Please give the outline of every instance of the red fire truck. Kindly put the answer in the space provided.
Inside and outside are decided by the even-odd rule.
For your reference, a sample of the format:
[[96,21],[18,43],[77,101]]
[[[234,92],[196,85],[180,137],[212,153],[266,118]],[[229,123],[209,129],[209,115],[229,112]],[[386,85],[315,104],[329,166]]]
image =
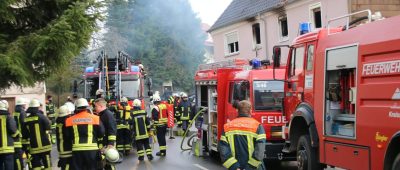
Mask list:
[[[314,170],[329,166],[355,170],[400,170],[400,47],[400,16],[371,22],[371,12],[367,9],[368,17],[368,22],[348,29],[352,24],[347,22],[346,26],[339,28],[329,28],[329,24],[341,18],[346,18],[355,14],[353,14],[329,20],[327,28],[304,34],[295,39],[293,43],[289,48],[289,52],[286,69],[285,84],[284,113],[287,117],[289,122],[284,127],[284,136],[286,140],[284,153],[297,153],[298,169]],[[276,46],[274,50],[274,57],[278,58],[282,47]]]
[[102,51],[97,60],[97,65],[90,67],[86,67],[84,75],[84,94],[85,98],[91,99],[95,99],[95,94],[98,89],[103,89],[105,97],[109,100],[112,105],[116,104],[123,97],[127,97],[129,100],[129,104],[132,105],[133,99],[141,99],[144,108],[144,92],[145,76],[142,70],[138,65],[138,63],[133,62],[128,55],[120,51],[116,57],[110,58]]
[[[249,65],[249,61],[241,59],[232,60],[200,65],[195,75],[196,95],[196,108],[203,106],[208,108],[207,112],[203,115],[202,128],[199,132],[201,137],[200,147],[201,153],[205,149],[211,154],[218,153],[217,145],[223,129],[223,125],[229,121],[238,117],[237,109],[233,106],[235,102],[242,100],[249,100],[252,104],[252,117],[258,120],[264,127],[268,141],[266,148],[266,158],[270,160],[295,160],[294,156],[282,154],[282,149],[284,145],[284,141],[282,137],[282,126],[287,122],[285,118],[282,114],[283,106],[283,81],[280,81],[284,78],[285,72],[284,66],[273,70],[266,60],[262,62],[256,60],[252,60],[253,70]],[[276,73],[274,78],[273,71]]]

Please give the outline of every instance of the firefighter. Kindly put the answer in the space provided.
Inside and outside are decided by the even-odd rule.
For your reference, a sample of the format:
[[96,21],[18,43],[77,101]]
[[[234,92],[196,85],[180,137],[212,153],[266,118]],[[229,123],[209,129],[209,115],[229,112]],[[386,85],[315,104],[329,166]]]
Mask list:
[[266,137],[264,129],[262,125],[255,119],[250,117],[251,105],[249,101],[243,100],[238,103],[238,118],[235,119],[225,124],[223,130],[220,140],[218,145],[221,156],[223,162],[223,166],[231,170],[244,169],[254,169],[261,170],[265,169],[263,162],[264,153],[265,149]]
[[134,138],[136,143],[137,151],[139,157],[139,161],[144,161],[145,152],[147,156],[149,161],[153,160],[152,149],[150,148],[149,141],[149,132],[152,131],[149,118],[148,119],[146,111],[141,109],[141,101],[137,99],[136,98],[133,102],[134,107],[133,110],[131,117],[132,130],[134,134]]
[[76,108],[75,112],[76,114],[66,119],[67,135],[68,139],[72,140],[72,152],[71,169],[78,170],[97,170],[97,163],[99,155],[98,139],[104,137],[104,128],[99,116],[91,114],[88,109],[89,105],[86,99],[81,98],[76,101]]
[[181,97],[182,99],[182,100],[179,104],[178,108],[180,113],[180,119],[182,122],[182,127],[183,131],[186,131],[189,127],[189,123],[192,112],[191,103],[188,99],[188,97],[186,93],[183,93]]
[[1,100],[0,103],[0,123],[1,121],[0,131],[2,136],[0,139],[0,169],[3,170],[3,169],[10,170],[14,169],[14,142],[13,137],[15,137],[19,134],[16,123],[8,111],[8,102],[5,100]]
[[59,108],[59,112],[58,116],[56,120],[56,131],[57,149],[59,153],[59,157],[58,166],[59,167],[63,170],[68,170],[70,166],[72,154],[72,141],[68,139],[67,128],[65,125],[66,120],[74,110],[70,105],[66,104]]
[[117,127],[117,150],[120,152],[126,154],[124,155],[129,155],[129,153],[131,149],[131,144],[132,142],[131,137],[131,133],[129,123],[131,115],[131,108],[128,104],[128,99],[124,96],[121,100],[120,106],[118,107],[118,111],[116,115]]
[[153,95],[153,101],[155,105],[152,110],[151,112],[152,114],[152,120],[154,121],[154,125],[156,128],[157,139],[159,144],[159,149],[161,150],[155,154],[158,156],[166,156],[166,148],[167,150],[166,142],[166,138],[165,138],[167,126],[167,120],[168,122],[167,115],[167,108],[165,105],[165,104],[160,103],[161,99],[159,95]]
[[39,169],[43,167],[46,169],[51,169],[51,163],[50,154],[52,147],[51,143],[49,139],[46,131],[50,130],[50,123],[46,116],[40,113],[39,106],[40,108],[40,102],[36,99],[32,99],[29,104],[29,108],[27,110],[27,117],[25,118],[23,128],[22,126],[23,145],[29,145],[23,148],[29,148],[28,151],[32,158],[31,163],[32,169]]
[[54,144],[56,139],[55,134],[56,122],[55,107],[52,100],[52,96],[50,95],[47,96],[46,107],[46,114],[49,119],[51,122],[51,143],[53,143]]
[[104,94],[103,96],[104,90],[102,89],[98,89],[96,92],[96,99],[100,98],[104,98]]
[[[103,138],[99,139],[99,149],[100,147],[103,153],[108,149],[111,148],[115,148],[117,129],[116,121],[114,117],[112,112],[107,108],[107,103],[104,98],[99,98],[94,101],[95,114],[99,116],[104,126],[105,130],[105,134]],[[106,164],[104,169],[108,170],[110,169],[114,169],[116,168],[112,165],[110,164]]]
[[[25,109],[26,111],[26,105],[27,103],[25,98],[18,98],[16,102],[15,111],[13,114],[14,119],[16,123],[18,131],[21,132],[22,132],[22,128],[26,114]],[[20,132],[16,138],[14,138],[14,147],[15,151],[14,154],[14,158],[15,162],[14,167],[16,170],[22,170],[23,168],[23,158],[22,139],[22,135]]]
[[175,114],[174,116],[177,123],[178,127],[181,127],[182,125],[182,121],[180,119],[180,112],[178,107],[180,102],[181,102],[180,96],[177,94],[175,94],[174,97],[174,114]]

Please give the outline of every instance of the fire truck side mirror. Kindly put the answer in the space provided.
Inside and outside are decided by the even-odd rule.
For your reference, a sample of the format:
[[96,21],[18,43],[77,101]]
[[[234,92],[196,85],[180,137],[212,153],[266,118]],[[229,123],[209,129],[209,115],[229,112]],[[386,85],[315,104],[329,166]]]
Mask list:
[[280,67],[281,50],[281,47],[279,47],[275,46],[273,49],[273,67],[275,68]]

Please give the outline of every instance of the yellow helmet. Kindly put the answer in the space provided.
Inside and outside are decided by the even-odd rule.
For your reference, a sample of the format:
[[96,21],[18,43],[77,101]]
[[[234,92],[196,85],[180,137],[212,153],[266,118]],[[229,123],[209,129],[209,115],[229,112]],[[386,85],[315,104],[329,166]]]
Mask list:
[[135,99],[133,102],[133,105],[137,107],[141,107],[141,101],[139,99]]
[[7,101],[5,100],[1,100],[0,103],[0,110],[2,110],[7,111],[9,106]]
[[35,99],[32,99],[29,104],[29,107],[40,107],[40,104],[39,100]]

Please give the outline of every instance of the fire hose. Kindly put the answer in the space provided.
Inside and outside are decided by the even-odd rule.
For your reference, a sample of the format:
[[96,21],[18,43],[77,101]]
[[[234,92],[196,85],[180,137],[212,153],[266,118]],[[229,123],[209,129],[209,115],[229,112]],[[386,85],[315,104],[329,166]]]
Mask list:
[[193,123],[197,118],[198,116],[203,114],[208,108],[206,107],[201,107],[200,109],[193,118],[194,121],[191,121],[188,127],[184,133],[183,136],[183,138],[181,142],[181,146],[180,146],[182,151],[186,151],[191,150],[192,144],[189,142],[192,141],[195,136],[197,136],[197,134],[196,133],[192,135],[188,138],[187,145],[188,143],[189,148],[184,148],[183,146],[184,140],[185,142],[186,135],[188,132]]

